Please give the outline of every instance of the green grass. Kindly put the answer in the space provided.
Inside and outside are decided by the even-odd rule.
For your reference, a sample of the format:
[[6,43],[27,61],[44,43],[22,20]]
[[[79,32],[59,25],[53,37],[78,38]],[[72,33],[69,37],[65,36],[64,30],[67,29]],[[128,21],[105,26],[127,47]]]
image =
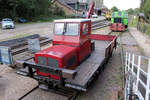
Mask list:
[[138,17],[135,18],[137,19],[131,18],[131,22],[129,23],[129,27],[136,27],[138,22]]
[[145,30],[146,35],[150,36],[150,24],[147,24],[146,27],[146,32]]

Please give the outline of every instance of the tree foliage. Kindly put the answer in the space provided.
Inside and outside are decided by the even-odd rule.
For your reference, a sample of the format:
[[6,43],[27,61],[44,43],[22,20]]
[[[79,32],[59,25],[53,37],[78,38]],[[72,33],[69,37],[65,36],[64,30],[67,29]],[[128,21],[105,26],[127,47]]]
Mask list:
[[143,8],[145,16],[148,18],[150,17],[149,14],[150,16],[150,0],[146,0]]
[[130,14],[134,14],[134,10],[131,8],[126,11]]
[[141,0],[141,7],[140,8],[143,13],[144,11],[144,13],[146,17],[146,18],[150,19],[150,0]]
[[114,12],[117,11],[119,11],[119,9],[115,6],[110,9]]
[[1,11],[0,16],[0,18],[9,17],[14,18],[19,17],[23,17],[29,19],[42,15],[48,15],[50,10],[49,9],[50,5],[51,7],[51,0],[0,0],[0,13]]

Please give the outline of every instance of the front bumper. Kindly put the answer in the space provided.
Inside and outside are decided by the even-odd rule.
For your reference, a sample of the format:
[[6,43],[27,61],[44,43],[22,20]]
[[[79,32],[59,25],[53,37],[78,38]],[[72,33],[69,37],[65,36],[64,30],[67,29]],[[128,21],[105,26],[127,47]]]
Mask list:
[[4,29],[11,29],[15,27],[11,25],[10,25],[6,25],[1,27]]

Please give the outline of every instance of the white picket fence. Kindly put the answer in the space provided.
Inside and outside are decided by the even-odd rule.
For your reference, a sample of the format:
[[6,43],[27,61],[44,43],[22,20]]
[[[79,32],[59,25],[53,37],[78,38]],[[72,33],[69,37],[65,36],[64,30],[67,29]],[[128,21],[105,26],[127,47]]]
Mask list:
[[124,90],[125,96],[124,95],[125,99],[126,100],[134,100],[131,98],[129,97],[133,96],[132,97],[136,95],[139,99],[134,99],[135,100],[150,100],[150,58],[148,58],[143,56],[137,55],[127,52],[126,51],[125,58],[125,92]]

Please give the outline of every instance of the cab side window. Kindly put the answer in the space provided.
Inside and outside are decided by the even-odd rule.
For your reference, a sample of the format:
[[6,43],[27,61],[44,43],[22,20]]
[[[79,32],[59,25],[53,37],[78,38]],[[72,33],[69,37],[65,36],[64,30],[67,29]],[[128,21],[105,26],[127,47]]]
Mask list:
[[83,24],[82,31],[82,32],[84,35],[88,33],[89,31],[89,25],[90,24],[87,23]]

